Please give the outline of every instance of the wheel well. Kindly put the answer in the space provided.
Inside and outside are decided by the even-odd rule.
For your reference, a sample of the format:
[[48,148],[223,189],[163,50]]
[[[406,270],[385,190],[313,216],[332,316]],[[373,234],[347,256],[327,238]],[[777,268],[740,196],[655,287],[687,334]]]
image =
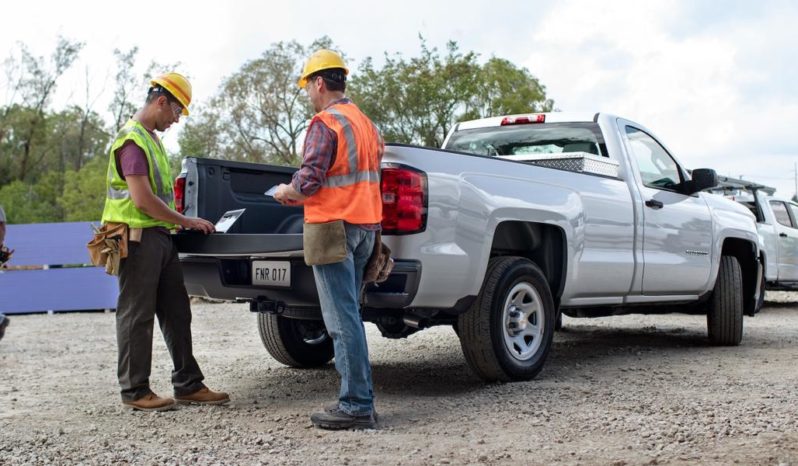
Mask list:
[[721,255],[727,255],[736,257],[741,267],[743,283],[743,288],[744,310],[747,315],[753,315],[756,310],[755,290],[758,285],[758,268],[756,252],[754,244],[746,240],[733,238],[727,238],[723,244]]
[[564,287],[566,268],[566,244],[563,231],[556,226],[538,223],[517,221],[508,221],[499,223],[494,234],[491,250],[491,257],[511,255],[526,257],[534,262],[543,271],[548,283],[557,306]]

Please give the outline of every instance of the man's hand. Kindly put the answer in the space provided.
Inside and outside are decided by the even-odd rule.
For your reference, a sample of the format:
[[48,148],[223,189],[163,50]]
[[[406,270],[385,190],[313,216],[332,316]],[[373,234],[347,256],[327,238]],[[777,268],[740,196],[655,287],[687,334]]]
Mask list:
[[279,184],[273,197],[282,205],[300,205],[307,197],[298,192],[290,184]]
[[205,234],[213,233],[215,230],[215,225],[207,220],[200,218],[189,217],[185,217],[185,221],[180,225],[184,228],[190,230],[197,230],[202,232]]

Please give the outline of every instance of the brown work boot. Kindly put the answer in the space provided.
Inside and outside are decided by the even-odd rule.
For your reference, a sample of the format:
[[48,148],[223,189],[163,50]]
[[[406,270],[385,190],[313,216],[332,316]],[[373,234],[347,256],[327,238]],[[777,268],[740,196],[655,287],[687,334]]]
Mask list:
[[163,398],[151,392],[150,393],[134,401],[124,401],[122,402],[125,407],[130,409],[144,411],[164,411],[174,409],[176,406],[175,400],[171,398]]
[[215,405],[219,405],[229,403],[230,399],[228,394],[223,392],[215,392],[205,387],[204,387],[191,394],[180,396],[175,396],[176,401],[181,404],[192,404]]

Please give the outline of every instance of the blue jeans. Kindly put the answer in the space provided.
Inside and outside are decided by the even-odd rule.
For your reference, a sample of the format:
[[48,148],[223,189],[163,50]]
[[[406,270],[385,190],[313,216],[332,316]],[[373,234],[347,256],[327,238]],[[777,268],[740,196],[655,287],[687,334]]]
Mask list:
[[365,267],[372,252],[375,239],[375,232],[365,230],[353,225],[345,224],[347,243],[347,254],[345,260],[339,263],[313,266],[314,275],[320,301],[323,318],[327,331],[333,340],[336,368],[341,378],[341,386],[339,396],[339,409],[348,414],[357,416],[370,414],[373,409],[373,390],[365,331],[361,317],[359,301],[362,279]]

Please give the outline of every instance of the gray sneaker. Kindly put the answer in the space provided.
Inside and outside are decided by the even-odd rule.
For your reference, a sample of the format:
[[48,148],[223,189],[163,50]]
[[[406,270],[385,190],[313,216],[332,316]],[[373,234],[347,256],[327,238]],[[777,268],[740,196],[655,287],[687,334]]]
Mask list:
[[[332,414],[338,411],[339,411],[339,406],[338,402],[336,402],[328,405],[324,407],[324,412],[328,414]],[[372,412],[375,422],[379,422],[378,412],[377,414],[376,408],[373,408]]]
[[374,411],[368,415],[354,416],[341,411],[337,405],[326,406],[324,411],[311,414],[311,422],[318,428],[330,430],[359,429],[377,429],[377,421]]

